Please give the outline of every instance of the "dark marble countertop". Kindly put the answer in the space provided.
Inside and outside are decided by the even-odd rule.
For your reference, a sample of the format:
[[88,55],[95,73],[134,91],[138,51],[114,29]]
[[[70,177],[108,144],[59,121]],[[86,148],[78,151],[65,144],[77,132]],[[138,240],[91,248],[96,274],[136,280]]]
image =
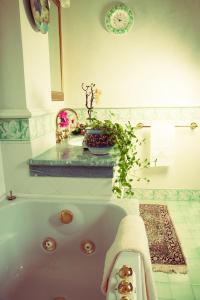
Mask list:
[[51,176],[76,177],[76,175],[80,177],[113,177],[113,168],[116,163],[116,153],[113,151],[106,155],[95,155],[91,153],[87,150],[83,149],[82,145],[82,141],[83,137],[75,136],[54,147],[39,155],[29,160],[30,174],[33,176]]

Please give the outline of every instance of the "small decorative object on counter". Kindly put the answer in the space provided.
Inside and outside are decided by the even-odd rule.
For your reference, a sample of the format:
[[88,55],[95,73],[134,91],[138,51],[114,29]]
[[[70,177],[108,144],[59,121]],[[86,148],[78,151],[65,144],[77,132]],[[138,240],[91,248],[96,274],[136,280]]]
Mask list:
[[96,155],[104,155],[108,154],[114,145],[116,141],[115,138],[112,134],[112,132],[105,130],[107,129],[101,128],[103,129],[88,129],[84,140],[86,145],[90,152]]
[[74,110],[70,108],[64,108],[60,110],[56,116],[56,142],[59,143],[63,140],[67,138],[68,138],[72,131],[76,128],[78,120],[78,116],[75,110]]
[[79,122],[76,126],[76,127],[72,132],[73,135],[84,135],[86,130],[86,126],[83,124],[79,124]]
[[82,84],[82,88],[85,92],[85,98],[86,96],[85,105],[86,106],[88,113],[88,119],[91,120],[92,118],[92,114],[94,106],[94,102],[98,103],[100,99],[101,91],[101,90],[94,87],[97,86],[93,83],[89,84],[91,85],[87,85],[83,83]]
[[69,123],[68,112],[66,111],[60,111],[58,115],[58,116],[60,119],[58,124],[61,128],[66,127],[70,124]]

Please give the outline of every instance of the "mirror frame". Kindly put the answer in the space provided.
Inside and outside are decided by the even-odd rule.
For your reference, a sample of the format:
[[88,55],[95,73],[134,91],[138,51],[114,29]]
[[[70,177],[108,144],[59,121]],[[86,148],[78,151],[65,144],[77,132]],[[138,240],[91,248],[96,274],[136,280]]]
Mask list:
[[[54,101],[62,101],[64,100],[63,83],[63,65],[62,48],[62,38],[61,21],[61,10],[60,1],[58,0],[50,0],[57,6],[58,12],[58,24],[59,36],[59,40],[60,58],[60,72],[61,86],[61,90],[59,91],[51,91],[51,100]],[[50,21],[51,23],[51,20]]]

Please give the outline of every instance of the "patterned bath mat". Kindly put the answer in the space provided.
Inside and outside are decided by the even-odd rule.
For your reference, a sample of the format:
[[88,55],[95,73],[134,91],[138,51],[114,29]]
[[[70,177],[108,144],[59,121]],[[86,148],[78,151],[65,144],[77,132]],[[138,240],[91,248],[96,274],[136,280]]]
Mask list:
[[180,243],[166,205],[148,204],[140,204],[140,214],[144,221],[148,239],[151,259],[153,271],[157,271],[169,273],[169,272],[182,273],[187,273],[187,269],[186,262]]

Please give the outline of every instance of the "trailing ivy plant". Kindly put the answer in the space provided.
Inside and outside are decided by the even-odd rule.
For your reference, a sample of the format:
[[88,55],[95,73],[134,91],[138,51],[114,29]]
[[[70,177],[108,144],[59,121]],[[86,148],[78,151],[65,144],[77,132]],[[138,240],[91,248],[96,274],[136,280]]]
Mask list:
[[116,172],[114,179],[112,190],[117,198],[129,198],[134,195],[133,184],[134,179],[138,181],[143,180],[150,182],[146,177],[142,178],[136,176],[136,171],[142,168],[146,168],[149,166],[149,162],[146,158],[143,162],[138,156],[137,147],[141,145],[142,143],[137,137],[135,133],[136,128],[132,126],[130,122],[124,125],[114,122],[110,120],[106,120],[102,121],[95,118],[91,118],[87,126],[91,129],[100,129],[110,133],[113,141],[114,139],[114,149],[116,150],[117,158]]

